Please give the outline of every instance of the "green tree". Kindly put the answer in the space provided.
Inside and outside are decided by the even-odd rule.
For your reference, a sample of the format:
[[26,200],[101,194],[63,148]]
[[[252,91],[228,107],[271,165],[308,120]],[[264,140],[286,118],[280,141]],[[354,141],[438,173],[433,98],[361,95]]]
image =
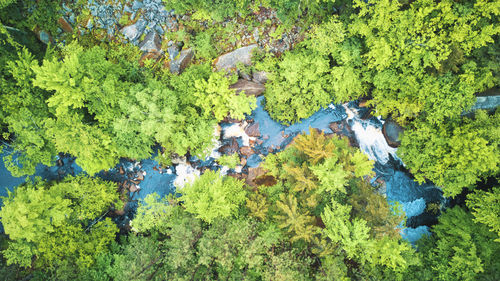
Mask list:
[[267,83],[265,95],[266,99],[266,107],[272,118],[287,123],[292,123],[308,117],[318,110],[323,106],[328,105],[332,100],[331,91],[332,93],[331,83],[329,73],[329,62],[325,57],[313,51],[306,49],[297,49],[283,55],[282,59],[275,67],[274,72]]
[[86,171],[91,174],[113,167],[121,157],[140,159],[149,157],[152,152],[152,147],[156,142],[163,147],[159,156],[163,164],[170,164],[170,158],[173,154],[184,155],[188,152],[199,157],[205,157],[208,149],[212,144],[215,124],[229,114],[236,118],[242,118],[255,107],[255,97],[235,94],[235,90],[229,90],[229,79],[220,73],[213,73],[208,64],[190,67],[180,76],[167,76],[164,81],[154,80],[146,70],[141,70],[134,57],[135,49],[112,45],[96,46],[86,49],[74,42],[64,48],[62,61],[57,58],[45,60],[42,66],[32,65],[36,77],[32,84],[53,93],[46,100],[50,112],[53,116],[47,117],[44,123],[47,136],[58,151],[68,153],[77,157],[77,163]]
[[64,267],[86,268],[94,262],[95,255],[105,251],[108,244],[113,240],[118,229],[109,218],[102,219],[112,205],[118,208],[120,204],[115,184],[83,176],[73,177],[69,176],[59,183],[48,183],[44,182],[28,183],[17,188],[7,196],[3,198],[4,204],[0,212],[0,216],[6,233],[11,241],[7,249],[3,252],[8,264],[17,264],[24,267],[31,267],[49,269]]
[[424,122],[415,122],[415,127],[405,131],[402,138],[402,143],[398,153],[420,183],[428,179],[443,188],[445,196],[456,196],[464,188],[473,186],[480,178],[496,174],[499,170],[500,157],[499,146],[499,138],[500,110],[491,116],[483,111],[476,111],[474,119],[466,118],[455,118],[443,124],[435,125]]
[[240,205],[245,201],[246,195],[246,191],[244,188],[244,182],[238,180],[232,177],[221,177],[217,171],[206,171],[202,176],[193,183],[185,187],[180,191],[183,195],[182,199],[186,211],[196,215],[196,217],[210,223],[216,218],[223,218],[235,215]]
[[494,18],[497,13],[495,1],[472,1],[464,2],[423,0],[415,1],[407,6],[398,1],[386,0],[377,0],[367,2],[356,0],[354,7],[360,9],[358,13],[351,16],[352,23],[348,26],[353,35],[363,40],[366,50],[362,55],[368,68],[374,71],[373,83],[374,87],[372,104],[380,114],[392,116],[402,123],[406,122],[422,114],[428,114],[432,122],[440,122],[446,117],[455,116],[472,106],[474,92],[480,92],[498,83],[498,78],[494,76],[495,70],[491,64],[484,64],[478,59],[474,58],[475,51],[494,42],[494,38],[500,31]]
[[47,104],[55,116],[46,121],[47,131],[59,152],[69,153],[77,157],[77,163],[91,175],[103,169],[108,169],[116,164],[120,155],[118,149],[113,142],[113,135],[109,128],[113,119],[121,113],[117,105],[121,96],[125,95],[131,84],[130,82],[125,82],[126,69],[115,64],[107,58],[105,49],[96,47],[86,50],[74,42],[65,48],[63,61],[56,58],[45,60],[42,66],[32,66],[36,76],[33,82],[34,85],[46,90],[53,91],[53,95],[47,99]]
[[16,1],[14,0],[1,0],[0,3],[0,9],[5,7],[14,2]]
[[468,208],[469,208],[474,216],[474,222],[480,223],[484,224],[490,228],[490,231],[497,233],[499,237],[497,237],[495,241],[500,242],[500,187],[493,187],[492,191],[487,191],[477,190],[473,193],[470,193],[467,197],[466,203]]
[[423,240],[419,248],[424,257],[424,264],[422,270],[431,271],[432,279],[439,280],[449,280],[453,279],[468,280],[495,280],[500,276],[499,267],[500,244],[493,240],[499,236],[489,231],[487,227],[479,223],[475,223],[473,215],[458,206],[448,210],[440,216],[439,223],[432,228],[434,234],[429,238]]
[[17,59],[6,62],[9,77],[4,77],[5,81],[0,99],[1,108],[0,121],[5,124],[7,131],[2,136],[11,142],[4,145],[4,149],[8,152],[4,158],[6,165],[13,175],[18,176],[34,173],[36,165],[40,163],[47,165],[51,164],[56,154],[56,148],[48,136],[44,124],[46,119],[52,116],[45,102],[49,95],[49,93],[33,86],[32,81],[35,76],[32,67],[38,66],[38,62],[30,53],[27,49],[23,48],[19,53]]

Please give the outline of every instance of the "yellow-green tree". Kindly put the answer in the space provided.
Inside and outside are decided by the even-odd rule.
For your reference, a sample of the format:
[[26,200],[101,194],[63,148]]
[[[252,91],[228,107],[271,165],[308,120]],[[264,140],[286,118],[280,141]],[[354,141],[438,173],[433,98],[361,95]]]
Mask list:
[[96,255],[107,250],[107,245],[114,239],[118,229],[114,223],[108,218],[104,218],[108,210],[112,207],[118,208],[121,206],[115,184],[83,176],[73,177],[69,176],[59,183],[38,181],[34,183],[29,182],[17,188],[2,200],[4,204],[0,212],[1,221],[10,240],[8,248],[3,252],[8,264],[17,264],[22,267],[43,268],[47,270],[65,267],[86,268],[93,264]]

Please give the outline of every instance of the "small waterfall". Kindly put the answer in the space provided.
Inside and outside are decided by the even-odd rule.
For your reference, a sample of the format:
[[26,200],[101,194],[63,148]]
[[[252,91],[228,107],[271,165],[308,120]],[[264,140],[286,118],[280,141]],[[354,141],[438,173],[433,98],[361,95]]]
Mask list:
[[414,244],[421,236],[430,234],[428,226],[420,223],[433,224],[437,218],[425,212],[428,203],[442,202],[443,199],[441,190],[432,184],[419,184],[412,179],[408,173],[402,170],[404,164],[400,158],[396,154],[397,149],[389,146],[382,132],[382,128],[384,121],[379,117],[372,117],[366,120],[360,118],[359,109],[351,103],[343,104],[347,115],[347,121],[351,128],[362,152],[366,154],[368,158],[375,161],[375,165],[376,179],[382,179],[385,184],[385,188],[380,189],[390,203],[398,202],[406,215],[407,222],[415,222],[409,227],[404,227],[401,231],[402,237]]
[[397,161],[401,162],[396,153],[397,149],[389,146],[382,132],[383,121],[378,118],[374,122],[373,119],[365,120],[360,119],[357,110],[348,106],[348,104],[343,104],[347,114],[347,121],[355,135],[361,150],[368,156],[368,158],[384,165],[388,163],[391,157]]

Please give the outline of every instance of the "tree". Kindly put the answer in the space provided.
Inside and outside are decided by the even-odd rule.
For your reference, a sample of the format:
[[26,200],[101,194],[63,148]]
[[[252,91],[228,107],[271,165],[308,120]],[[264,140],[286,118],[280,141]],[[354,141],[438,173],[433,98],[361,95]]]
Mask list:
[[42,66],[32,66],[36,77],[32,84],[53,93],[46,101],[52,116],[47,116],[44,124],[48,137],[59,152],[65,152],[77,157],[77,163],[90,174],[94,174],[104,169],[109,169],[118,163],[120,157],[139,159],[148,158],[152,153],[152,147],[156,142],[163,147],[160,156],[163,164],[170,164],[170,158],[173,154],[184,155],[188,152],[201,158],[206,156],[208,148],[212,145],[214,126],[229,114],[236,118],[242,118],[255,107],[255,97],[235,94],[234,90],[229,89],[229,79],[220,73],[212,73],[209,64],[193,66],[178,76],[167,76],[164,82],[153,78],[134,61],[134,50],[112,45],[108,47],[95,46],[89,49],[85,49],[74,41],[64,49],[62,61],[57,58],[45,60]]
[[371,103],[380,114],[390,115],[403,124],[422,114],[430,115],[431,122],[441,122],[444,118],[458,115],[472,105],[474,92],[481,92],[499,81],[493,74],[495,70],[489,65],[474,57],[474,51],[494,42],[494,38],[499,31],[493,19],[497,13],[494,1],[481,1],[464,2],[420,0],[405,6],[398,1],[387,0],[361,1],[356,0],[354,6],[359,9],[358,15],[351,15],[352,23],[348,26],[353,35],[361,39],[368,50],[362,55],[368,68],[373,70],[373,99]]
[[118,194],[114,184],[85,176],[73,177],[69,176],[61,182],[57,183],[38,182],[26,184],[17,188],[7,196],[3,198],[4,204],[0,212],[5,231],[11,241],[7,249],[3,252],[8,264],[17,264],[24,267],[30,267],[52,269],[71,266],[79,268],[89,267],[94,261],[95,255],[106,250],[107,245],[113,240],[118,229],[109,218],[103,219],[110,207],[120,205]]
[[5,124],[8,130],[3,136],[5,139],[9,139],[10,143],[4,144],[4,148],[8,153],[4,158],[6,165],[13,175],[18,176],[34,173],[36,165],[40,163],[50,165],[54,159],[56,154],[56,149],[45,130],[44,121],[52,115],[44,101],[48,98],[49,93],[33,86],[32,81],[35,76],[32,67],[38,66],[38,62],[25,47],[18,54],[17,58],[7,62],[6,69],[9,77],[4,77],[4,86],[2,88],[0,122]]
[[279,209],[281,214],[274,217],[280,223],[279,227],[287,231],[291,236],[290,242],[294,242],[303,239],[304,241],[309,242],[312,240],[317,231],[317,227],[314,226],[315,221],[314,217],[309,214],[306,210],[300,210],[297,205],[297,199],[293,195],[289,194],[285,197],[282,193],[280,201],[276,202],[276,205]]
[[109,126],[115,116],[119,116],[121,112],[117,106],[121,96],[125,94],[132,83],[123,81],[127,70],[115,64],[106,58],[106,51],[98,46],[85,50],[74,42],[66,47],[63,61],[56,58],[45,60],[42,66],[33,66],[36,76],[32,84],[48,91],[54,91],[53,95],[47,99],[47,104],[55,116],[46,121],[47,131],[58,150],[77,157],[77,163],[86,171],[93,174],[103,169],[107,169],[118,163],[119,152],[113,141],[113,136]]
[[483,224],[489,227],[491,232],[496,232],[498,236],[494,241],[500,242],[500,187],[493,187],[491,191],[474,190],[476,192],[468,194],[466,202],[467,206],[471,211],[474,216],[474,222]]
[[479,223],[475,223],[473,215],[458,206],[448,210],[441,215],[439,219],[439,223],[432,228],[434,235],[429,238],[423,240],[419,248],[423,253],[424,261],[423,269],[429,270],[430,268],[433,275],[433,279],[440,280],[458,279],[463,280],[492,280],[497,279],[500,275],[498,271],[499,266],[500,244],[493,240],[498,237],[495,233],[490,232],[486,226]]
[[327,106],[332,100],[331,91],[331,82],[329,76],[329,65],[328,61],[325,57],[310,50],[304,49],[297,49],[293,51],[285,53],[281,61],[276,64],[273,76],[272,75],[267,83],[265,95],[266,99],[266,107],[272,118],[287,123],[292,123],[308,117],[323,106]]
[[180,191],[183,195],[182,200],[187,212],[191,213],[208,223],[212,223],[215,218],[225,218],[235,215],[239,207],[245,200],[246,196],[246,192],[244,188],[244,182],[238,180],[232,177],[221,177],[218,172],[212,171],[206,171],[202,176],[193,183],[185,187]]
[[14,2],[16,0],[1,0],[0,3],[0,9],[5,7]]
[[500,157],[499,146],[499,138],[500,110],[490,117],[485,111],[476,111],[474,119],[468,118],[455,118],[443,124],[435,125],[424,122],[415,122],[415,128],[405,130],[398,153],[420,183],[428,179],[442,187],[445,196],[456,196],[464,188],[473,186],[480,178],[496,174],[499,170]]
[[351,206],[346,205],[342,205],[332,199],[331,205],[326,207],[321,217],[325,225],[324,233],[332,242],[340,246],[340,250],[345,251],[347,257],[363,264],[367,264],[370,267],[380,266],[389,268],[396,271],[404,271],[408,265],[406,259],[406,255],[415,253],[407,242],[398,242],[400,238],[393,238],[386,236],[379,239],[374,239],[370,234],[370,228],[365,220],[358,218],[350,219]]

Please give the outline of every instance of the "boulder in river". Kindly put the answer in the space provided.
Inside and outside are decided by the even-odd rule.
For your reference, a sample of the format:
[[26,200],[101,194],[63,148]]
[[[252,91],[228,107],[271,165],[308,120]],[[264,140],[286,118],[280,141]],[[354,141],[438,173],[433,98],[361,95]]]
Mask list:
[[239,148],[238,145],[236,138],[232,137],[231,136],[229,143],[226,144],[222,146],[218,149],[220,153],[227,155],[230,155],[238,151]]
[[401,143],[399,139],[401,135],[404,130],[401,126],[391,119],[387,119],[383,126],[383,134],[386,140],[389,145],[390,146],[395,148],[400,146]]
[[237,63],[242,63],[246,65],[251,65],[252,50],[257,47],[257,44],[253,44],[248,46],[242,47],[231,52],[224,54],[217,58],[215,62],[215,66],[218,71],[223,69],[228,70],[236,69]]
[[246,180],[245,180],[248,185],[254,187],[258,186],[258,184],[254,181],[258,178],[266,174],[266,170],[261,167],[258,167],[254,168],[248,168],[248,174]]
[[230,89],[235,89],[237,94],[238,93],[243,91],[246,95],[250,95],[259,96],[265,91],[265,87],[261,84],[243,79],[239,79],[236,83],[230,86]]
[[260,137],[261,133],[260,135],[259,127],[259,123],[255,122],[246,127],[245,130],[246,134],[251,137]]
[[240,148],[240,154],[248,157],[249,156],[253,154],[254,154],[254,152],[251,147],[247,146],[244,146]]

